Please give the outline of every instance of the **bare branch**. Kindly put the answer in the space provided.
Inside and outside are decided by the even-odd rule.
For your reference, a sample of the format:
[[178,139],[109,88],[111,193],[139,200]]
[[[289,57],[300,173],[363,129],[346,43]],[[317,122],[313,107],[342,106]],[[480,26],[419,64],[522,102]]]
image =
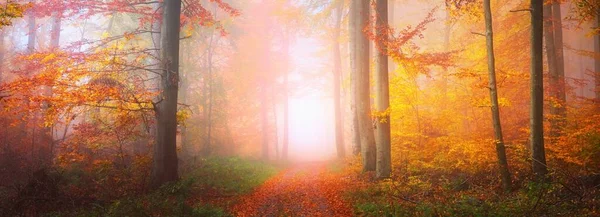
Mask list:
[[483,36],[485,37],[486,35],[482,33],[475,32],[471,31],[471,35],[472,34]]
[[510,12],[521,12],[526,11],[530,12],[533,11],[529,8],[525,9],[520,9],[514,10],[510,10]]

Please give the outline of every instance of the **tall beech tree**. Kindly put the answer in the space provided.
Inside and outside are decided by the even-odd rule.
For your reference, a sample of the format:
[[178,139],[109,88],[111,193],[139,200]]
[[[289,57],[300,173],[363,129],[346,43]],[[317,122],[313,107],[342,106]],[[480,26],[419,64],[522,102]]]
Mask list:
[[543,120],[543,47],[543,0],[531,0],[530,12],[531,14],[531,55],[530,88],[531,96],[530,119],[530,142],[532,157],[532,169],[538,180],[543,180],[547,174],[546,160],[544,143]]
[[163,3],[163,22],[161,30],[160,63],[162,68],[160,76],[161,80],[161,92],[159,101],[156,103],[155,112],[157,123],[156,135],[154,147],[153,162],[151,182],[151,187],[158,187],[165,183],[178,180],[178,161],[176,147],[177,123],[177,101],[179,77],[179,51],[180,29],[181,0],[165,0]]
[[[595,82],[595,99],[597,103],[600,103],[600,58],[596,57],[594,64],[595,74],[594,72]],[[595,35],[594,40],[594,51],[596,54],[600,54],[600,33],[599,33]],[[599,7],[596,13],[596,28],[600,30],[600,7]]]
[[369,1],[357,0],[352,0],[353,4],[356,4],[356,18],[354,32],[356,38],[355,53],[355,63],[357,68],[355,77],[356,87],[356,102],[359,131],[363,162],[363,171],[375,171],[376,167],[376,154],[375,141],[371,116],[371,106],[369,66],[369,48],[370,44],[366,34],[364,31],[370,25],[368,25],[370,14],[370,5]]
[[343,13],[343,1],[337,1],[335,8],[335,24],[333,38],[333,60],[334,64],[333,73],[333,83],[334,101],[335,131],[335,135],[337,154],[338,158],[345,158],[345,149],[343,135],[342,115],[341,102],[341,83],[342,65],[340,45],[339,39],[341,30],[341,26]]
[[552,1],[552,3],[544,5],[545,40],[549,74],[549,91],[551,99],[552,99],[549,107],[550,119],[550,136],[555,137],[559,136],[564,126],[566,115],[565,68],[564,61],[562,19],[562,15],[559,1]]
[[357,5],[358,1],[350,0],[349,13],[348,29],[349,41],[349,51],[350,75],[351,79],[350,90],[351,95],[350,99],[350,103],[352,130],[352,151],[353,155],[359,155],[361,151],[361,147],[359,127],[358,121],[357,100],[357,89],[356,82],[358,73],[357,62],[357,38],[361,31],[357,24],[357,20],[359,19]]
[[490,0],[484,0],[483,3],[486,31],[485,33],[487,49],[488,68],[489,78],[489,90],[490,94],[492,118],[494,131],[496,150],[503,189],[506,191],[510,190],[511,182],[510,172],[509,171],[504,142],[500,118],[498,98],[498,90],[496,82],[496,75],[494,50],[493,23]]
[[379,178],[387,178],[391,176],[391,141],[390,128],[389,105],[389,85],[387,45],[388,41],[388,4],[387,0],[376,0],[376,32],[378,40],[376,40],[377,54],[376,73],[375,78],[376,82],[376,111],[377,115],[376,132],[377,141],[376,148],[376,176]]

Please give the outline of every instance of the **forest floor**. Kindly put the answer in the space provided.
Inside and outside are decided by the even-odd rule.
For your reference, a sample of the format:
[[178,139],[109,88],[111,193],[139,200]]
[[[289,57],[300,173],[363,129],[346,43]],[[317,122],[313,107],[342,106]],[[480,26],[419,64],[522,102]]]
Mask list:
[[233,213],[237,216],[352,216],[352,205],[346,202],[343,198],[343,192],[346,182],[343,178],[338,175],[331,172],[330,162],[316,162],[312,163],[301,163],[293,165],[282,171],[277,175],[271,178],[253,192],[242,197],[240,203],[233,208]]

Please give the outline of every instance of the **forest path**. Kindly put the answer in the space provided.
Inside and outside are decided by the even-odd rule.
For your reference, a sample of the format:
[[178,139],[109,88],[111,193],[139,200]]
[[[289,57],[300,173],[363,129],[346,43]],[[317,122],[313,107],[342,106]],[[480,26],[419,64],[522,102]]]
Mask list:
[[343,181],[329,171],[326,162],[321,162],[317,163],[302,163],[291,166],[274,177],[268,180],[249,195],[244,196],[239,204],[234,208],[233,213],[237,216],[352,216],[352,212],[351,205],[344,201],[341,194],[342,194]]

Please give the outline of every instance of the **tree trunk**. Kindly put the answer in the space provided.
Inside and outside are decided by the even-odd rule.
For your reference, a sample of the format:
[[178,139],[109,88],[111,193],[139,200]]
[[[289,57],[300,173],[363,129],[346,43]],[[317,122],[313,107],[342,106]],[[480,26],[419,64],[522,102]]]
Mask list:
[[179,48],[180,26],[181,0],[165,0],[163,3],[163,24],[161,30],[161,64],[162,68],[161,81],[161,101],[157,103],[155,111],[157,122],[157,130],[156,141],[154,145],[153,164],[151,182],[151,186],[154,188],[160,187],[162,184],[173,181],[178,180],[178,161],[176,149],[177,119],[177,101],[179,77]]
[[510,191],[511,180],[507,160],[503,138],[500,117],[499,110],[497,89],[495,69],[495,62],[493,38],[493,24],[490,4],[490,0],[484,0],[483,2],[485,18],[486,32],[486,38],[488,62],[489,80],[489,85],[491,104],[491,108],[493,123],[497,156],[499,165],[503,189],[506,191]]
[[356,65],[358,73],[356,77],[357,99],[356,101],[357,105],[359,131],[361,143],[363,162],[363,171],[374,171],[376,168],[376,158],[375,141],[371,116],[370,99],[370,87],[369,64],[370,61],[369,50],[370,43],[363,31],[368,25],[370,10],[370,5],[369,1],[365,1],[353,0],[357,2],[357,18],[355,31],[356,37]]
[[[183,60],[180,65],[181,65],[181,77],[179,90],[179,99],[182,104],[188,104],[188,101],[190,89],[190,79],[192,71],[191,49],[192,45],[191,41],[185,42],[185,44],[182,48],[181,56]],[[194,147],[190,140],[190,133],[187,124],[182,124],[180,127],[181,135],[180,133],[181,147],[181,157],[184,161],[193,161],[197,154],[193,147]],[[185,121],[188,122],[188,120]]]
[[286,32],[284,39],[283,51],[285,58],[284,66],[285,65],[283,73],[283,138],[282,151],[281,156],[284,161],[287,160],[288,153],[289,137],[289,92],[288,88],[289,60],[289,33]]
[[351,82],[351,98],[350,96],[352,127],[352,139],[353,155],[359,155],[361,151],[361,147],[359,129],[358,121],[357,102],[357,91],[356,87],[358,71],[357,64],[357,39],[360,29],[357,25],[358,13],[357,5],[359,1],[352,0],[350,3],[349,16],[349,42],[350,66],[351,74],[350,72]]
[[[545,14],[552,15],[551,22],[553,22],[552,28],[548,31],[552,31],[554,40],[554,50],[555,64],[556,70],[549,72],[550,91],[551,95],[556,101],[556,103],[551,103],[549,112],[552,116],[550,119],[551,127],[550,132],[550,136],[554,138],[560,135],[565,122],[566,114],[566,101],[564,73],[565,68],[564,63],[563,41],[562,24],[562,19],[560,3],[553,0],[551,12],[545,12]],[[550,7],[545,7],[545,9],[550,9]]]
[[269,136],[268,129],[269,131],[268,120],[268,99],[267,94],[268,90],[266,86],[266,78],[261,78],[260,102],[261,115],[262,135],[262,156],[263,160],[268,160],[269,158]]
[[335,132],[336,145],[338,158],[343,159],[345,156],[345,149],[343,137],[342,113],[341,104],[341,55],[339,39],[339,34],[340,36],[343,8],[343,1],[339,1],[336,10],[335,27],[333,41],[333,55],[334,67],[333,72],[334,88],[333,86],[334,92]]
[[276,96],[275,91],[271,91],[272,95],[271,94],[272,101],[271,99],[272,106],[272,110],[273,120],[274,126],[273,124],[274,129],[273,134],[274,132],[274,143],[275,159],[278,160],[280,159],[279,144],[278,125],[277,109],[276,104]]
[[[595,95],[596,103],[600,104],[600,33],[597,32],[594,42],[595,42],[594,47],[596,57],[595,60]],[[596,29],[600,31],[600,7],[597,12],[596,19]]]
[[[55,12],[54,19],[52,25],[50,44],[50,48],[54,53],[60,49],[60,41],[62,18],[62,12]],[[42,139],[44,144],[48,145],[48,153],[46,157],[50,164],[54,155],[54,147],[55,145],[53,139],[53,134],[52,130],[53,128],[53,124],[52,126],[44,127],[42,130]],[[52,86],[46,86],[43,92],[45,96],[50,97],[53,95]],[[49,102],[45,102],[43,106],[44,110],[48,109],[52,106]]]
[[532,166],[533,172],[538,180],[544,180],[546,176],[547,172],[544,143],[543,120],[543,55],[543,0],[531,0],[531,68],[530,78],[531,82],[531,90],[530,133],[530,139],[532,155]]
[[[4,58],[6,50],[4,40],[5,40],[6,30],[7,32],[6,28],[2,28],[4,29],[0,29],[0,86],[3,82],[3,74],[5,66],[4,65]],[[1,104],[1,100],[0,102]]]
[[29,17],[28,15],[28,33],[27,52],[29,54],[33,53],[35,51],[36,33],[37,26],[36,21],[36,19],[33,13],[30,13]]
[[[451,35],[452,25],[450,22],[451,18],[450,9],[449,5],[446,5],[445,14],[446,23],[444,29],[444,51],[446,52],[450,52],[450,41]],[[448,75],[448,68],[444,66],[443,71],[441,88],[442,94],[442,103],[447,103]]]
[[378,114],[376,132],[377,140],[376,151],[376,178],[389,178],[391,175],[391,147],[389,105],[389,87],[388,64],[387,47],[385,43],[388,41],[388,34],[382,29],[388,27],[388,9],[387,0],[376,0],[376,17],[377,41],[376,39],[378,53],[377,56],[377,73],[375,77],[376,81],[376,100],[377,98],[376,109]]
[[[396,0],[389,0],[388,3],[388,25],[392,28],[394,28],[396,23],[395,22],[396,11],[395,8]],[[395,61],[390,57],[388,57],[388,72],[390,72],[395,73],[393,72],[397,69]]]
[[213,90],[214,92],[213,83],[213,75],[212,71],[213,66],[212,65],[213,55],[213,51],[214,30],[211,35],[208,48],[207,61],[207,70],[208,86],[207,90],[208,98],[207,118],[205,121],[207,122],[207,135],[205,139],[204,156],[209,156],[212,152],[211,140],[212,130],[212,111],[214,98]]

